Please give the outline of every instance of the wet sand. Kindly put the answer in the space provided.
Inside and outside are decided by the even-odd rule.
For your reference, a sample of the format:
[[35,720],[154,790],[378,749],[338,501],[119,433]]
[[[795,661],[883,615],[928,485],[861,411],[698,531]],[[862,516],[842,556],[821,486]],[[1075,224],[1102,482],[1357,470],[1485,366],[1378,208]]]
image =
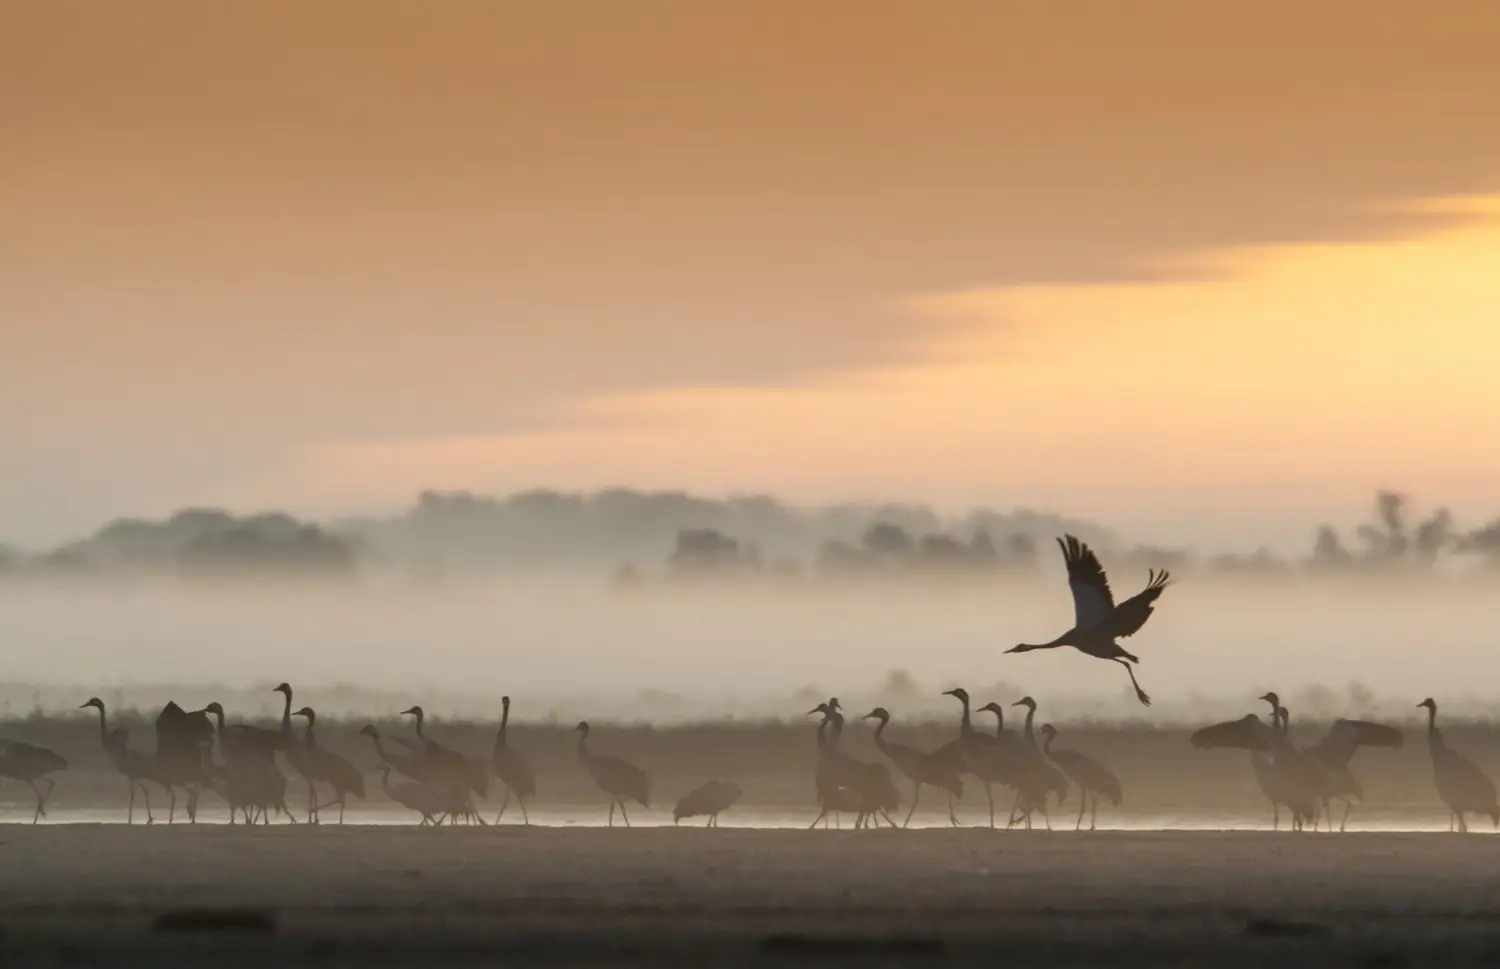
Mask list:
[[552,828],[276,827],[71,825],[0,827],[0,964],[158,965],[211,956],[214,965],[486,965],[501,957],[529,965],[1023,964],[1414,965],[1490,964],[1500,953],[1500,838],[1423,833],[1338,835],[1182,832],[806,831],[680,828]]

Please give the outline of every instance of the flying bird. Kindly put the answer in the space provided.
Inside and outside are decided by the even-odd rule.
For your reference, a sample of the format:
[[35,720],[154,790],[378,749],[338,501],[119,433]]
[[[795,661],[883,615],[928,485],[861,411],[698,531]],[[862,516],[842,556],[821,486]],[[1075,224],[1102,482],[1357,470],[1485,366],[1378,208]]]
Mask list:
[[1169,572],[1151,570],[1146,588],[1121,604],[1115,604],[1105,572],[1093,551],[1075,536],[1067,535],[1057,541],[1063,553],[1075,607],[1075,626],[1050,642],[1035,644],[1022,643],[1006,651],[1011,653],[1070,646],[1088,655],[1118,663],[1125,668],[1140,703],[1150,706],[1150,697],[1141,689],[1130,664],[1138,662],[1138,658],[1118,645],[1116,639],[1130,637],[1141,628],[1153,613],[1156,601],[1170,582]]

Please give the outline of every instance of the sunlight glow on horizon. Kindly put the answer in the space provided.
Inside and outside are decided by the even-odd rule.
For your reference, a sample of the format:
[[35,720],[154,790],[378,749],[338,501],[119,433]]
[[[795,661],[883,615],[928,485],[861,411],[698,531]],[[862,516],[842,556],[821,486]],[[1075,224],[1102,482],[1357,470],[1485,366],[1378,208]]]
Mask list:
[[1346,508],[1378,486],[1397,486],[1441,502],[1477,501],[1500,482],[1500,458],[1488,444],[1500,411],[1500,325],[1500,196],[1432,203],[1469,218],[1421,237],[1377,242],[1300,244],[1233,250],[1194,260],[1192,278],[1177,281],[988,289],[916,297],[906,303],[916,314],[960,316],[971,323],[958,338],[926,348],[914,362],[787,387],[674,389],[585,401],[551,429],[515,434],[402,442],[353,442],[316,454],[263,480],[235,501],[304,501],[332,505],[404,502],[420,488],[506,490],[543,484],[582,489],[618,484],[721,492],[769,491],[796,500],[893,498],[951,505],[982,503],[1055,507],[1108,522],[1112,516],[1169,518],[1176,503],[1309,517],[1327,506]]

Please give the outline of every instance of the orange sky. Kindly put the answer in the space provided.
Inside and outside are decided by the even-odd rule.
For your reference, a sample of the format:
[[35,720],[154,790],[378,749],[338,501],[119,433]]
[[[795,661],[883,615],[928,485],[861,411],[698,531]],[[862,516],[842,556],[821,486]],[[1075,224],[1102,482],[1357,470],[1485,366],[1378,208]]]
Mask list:
[[270,3],[224,10],[185,2],[27,4],[0,0],[0,99],[8,122],[0,165],[0,412],[0,537],[48,542],[117,516],[212,500],[328,511],[394,505],[417,487],[634,484],[779,491],[795,498],[889,498],[1055,507],[1177,540],[1244,541],[1354,510],[1371,488],[1390,483],[1483,514],[1500,472],[1480,444],[1496,402],[1486,380],[1495,312],[1500,180],[1500,8],[1474,3],[1031,3],[448,3],[440,17],[397,2]]

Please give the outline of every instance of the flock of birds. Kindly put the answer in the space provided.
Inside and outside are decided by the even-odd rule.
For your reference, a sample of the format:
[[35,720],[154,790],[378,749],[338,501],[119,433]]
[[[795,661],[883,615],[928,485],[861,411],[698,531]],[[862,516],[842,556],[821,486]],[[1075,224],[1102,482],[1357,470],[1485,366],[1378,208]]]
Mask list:
[[[969,693],[958,687],[945,693],[963,704],[957,738],[934,750],[922,750],[886,738],[891,713],[878,706],[862,718],[877,721],[873,742],[888,763],[860,761],[841,747],[845,719],[837,697],[817,705],[815,787],[819,810],[812,827],[853,814],[855,828],[907,826],[926,787],[945,793],[950,823],[958,825],[953,802],[963,794],[966,777],[978,780],[986,793],[991,828],[996,826],[995,787],[1013,794],[1006,827],[1030,827],[1039,813],[1049,829],[1048,798],[1064,803],[1071,786],[1079,790],[1078,830],[1086,813],[1093,831],[1101,796],[1117,807],[1124,801],[1122,783],[1105,765],[1081,752],[1053,747],[1058,732],[1051,724],[1034,727],[1037,703],[1027,696],[1012,704],[1027,708],[1021,733],[1006,731],[1003,707],[993,701],[972,711]],[[227,723],[220,703],[189,711],[170,701],[155,720],[156,750],[149,753],[131,748],[126,730],[109,726],[104,702],[95,696],[80,707],[97,709],[102,750],[129,785],[128,822],[133,823],[137,793],[144,798],[148,824],[154,822],[148,785],[159,786],[169,796],[168,824],[176,819],[178,793],[185,795],[188,820],[196,822],[200,795],[209,790],[228,803],[231,823],[268,824],[272,813],[297,821],[287,802],[288,777],[278,767],[278,753],[307,785],[306,822],[319,823],[322,811],[337,807],[341,824],[349,795],[366,797],[365,775],[348,760],[318,743],[315,711],[305,706],[293,711],[293,688],[283,682],[284,711],[277,729]],[[1334,801],[1345,805],[1339,829],[1344,830],[1353,802],[1364,795],[1349,766],[1360,747],[1400,748],[1404,737],[1397,728],[1362,720],[1337,720],[1318,743],[1299,749],[1290,738],[1290,715],[1276,694],[1260,697],[1272,707],[1269,725],[1253,714],[1195,731],[1192,746],[1248,750],[1255,779],[1273,807],[1273,828],[1279,829],[1283,806],[1295,831],[1332,825]],[[401,712],[414,718],[414,738],[383,737],[372,724],[359,731],[373,743],[380,783],[387,797],[418,814],[421,825],[484,823],[473,798],[487,798],[492,775],[505,786],[497,825],[514,799],[528,825],[527,802],[536,794],[536,774],[527,758],[508,741],[511,698],[503,697],[501,722],[489,758],[466,755],[427,737],[420,705]],[[1152,571],[1143,591],[1116,605],[1102,566],[1089,546],[1070,535],[1059,539],[1075,607],[1074,626],[1048,643],[1016,645],[1009,653],[1065,647],[1124,666],[1140,704],[1151,704],[1131,668],[1139,659],[1117,644],[1142,629],[1170,581],[1169,573]],[[1450,811],[1450,830],[1468,831],[1465,814],[1483,815],[1500,827],[1495,785],[1474,763],[1449,747],[1437,725],[1437,703],[1427,698],[1429,748],[1437,794]],[[578,723],[577,759],[609,800],[608,822],[612,827],[616,808],[629,826],[628,801],[650,807],[651,783],[648,773],[625,760],[589,749],[590,724]],[[68,767],[65,758],[42,746],[0,738],[0,776],[29,784],[36,798],[33,823],[44,816],[56,773]],[[737,784],[712,779],[680,798],[673,818],[706,817],[710,827],[743,796]],[[900,826],[891,816],[902,804],[891,767],[913,786],[910,808]],[[977,728],[971,720],[974,712],[995,714],[995,733]],[[301,734],[294,729],[294,717],[307,722]],[[321,804],[319,784],[332,794]]]

